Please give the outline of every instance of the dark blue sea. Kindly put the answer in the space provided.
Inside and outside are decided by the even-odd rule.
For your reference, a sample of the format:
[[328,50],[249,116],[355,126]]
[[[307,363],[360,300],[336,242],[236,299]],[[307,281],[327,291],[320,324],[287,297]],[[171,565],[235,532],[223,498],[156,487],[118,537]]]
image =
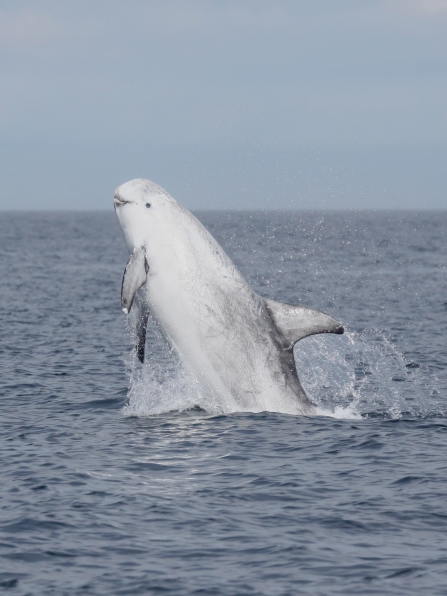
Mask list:
[[278,412],[244,413],[229,411],[224,402],[218,411],[206,411],[155,326],[149,328],[146,365],[142,369],[133,354],[131,326],[120,308],[120,284],[128,256],[116,216],[112,213],[4,213],[0,215],[1,285],[1,380],[0,591],[13,595],[123,595],[158,594],[243,596],[248,595],[447,595],[447,212],[227,213],[210,212],[197,214],[230,255],[255,290],[263,296],[324,310],[344,323],[346,335],[309,337],[296,345],[295,354],[300,379],[322,415],[300,418]]

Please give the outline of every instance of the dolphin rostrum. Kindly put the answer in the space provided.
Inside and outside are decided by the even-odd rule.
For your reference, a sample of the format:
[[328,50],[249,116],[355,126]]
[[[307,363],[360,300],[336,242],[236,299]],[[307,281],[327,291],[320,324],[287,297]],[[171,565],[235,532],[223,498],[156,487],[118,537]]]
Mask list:
[[148,313],[154,317],[168,341],[177,352],[181,360],[198,381],[201,388],[217,403],[230,403],[235,410],[254,411],[269,410],[308,415],[315,411],[298,378],[293,355],[293,345],[301,339],[319,333],[344,333],[341,324],[325,313],[307,308],[264,299],[252,290],[225,252],[202,224],[185,208],[179,204],[162,188],[149,180],[134,179],[117,188],[114,199],[115,209],[122,228],[127,246],[131,254],[125,270],[122,285],[121,305],[125,314],[129,313],[138,289],[145,285],[136,302],[137,316],[138,357],[143,363]]

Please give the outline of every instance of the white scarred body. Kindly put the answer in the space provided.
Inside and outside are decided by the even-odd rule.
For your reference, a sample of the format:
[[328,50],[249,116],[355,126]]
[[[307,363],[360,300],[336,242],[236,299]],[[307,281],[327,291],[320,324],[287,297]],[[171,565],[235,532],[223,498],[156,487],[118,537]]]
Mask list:
[[311,414],[314,410],[299,382],[294,363],[292,350],[274,324],[263,299],[254,293],[227,255],[203,225],[189,212],[168,195],[162,188],[147,180],[135,179],[117,188],[115,199],[116,211],[130,252],[143,247],[148,267],[146,282],[142,290],[151,313],[158,322],[171,345],[175,348],[184,364],[198,380],[202,389],[218,402],[233,400],[235,410],[263,411],[268,409],[297,414]]

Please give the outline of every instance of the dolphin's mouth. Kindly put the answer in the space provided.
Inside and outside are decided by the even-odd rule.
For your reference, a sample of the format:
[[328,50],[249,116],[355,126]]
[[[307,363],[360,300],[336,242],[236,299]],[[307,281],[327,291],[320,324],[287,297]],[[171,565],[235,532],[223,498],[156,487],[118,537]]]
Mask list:
[[119,197],[115,197],[114,200],[114,204],[115,208],[126,204],[132,204],[135,202],[131,201],[127,201]]

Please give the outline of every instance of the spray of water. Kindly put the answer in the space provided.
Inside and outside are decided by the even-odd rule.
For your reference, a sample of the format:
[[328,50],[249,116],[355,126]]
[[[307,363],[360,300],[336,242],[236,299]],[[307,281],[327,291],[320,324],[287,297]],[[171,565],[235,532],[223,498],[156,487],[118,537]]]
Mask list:
[[306,391],[321,414],[348,418],[350,414],[364,417],[381,417],[398,418],[403,416],[424,417],[438,413],[440,405],[436,398],[437,394],[434,381],[426,367],[407,360],[386,337],[382,332],[373,330],[363,333],[347,332],[342,338],[329,336],[316,336],[308,338],[296,345],[295,358],[301,381]]
[[[183,367],[176,354],[170,348],[164,339],[160,330],[150,317],[148,324],[146,346],[146,353],[144,365],[140,364],[133,348],[125,358],[126,370],[130,381],[129,400],[127,405],[123,409],[124,415],[137,416],[155,415],[175,411],[182,411],[199,408],[213,414],[219,414],[226,413],[225,404],[217,403],[210,397],[203,393],[195,378],[187,371]],[[130,343],[135,345],[135,323],[131,314],[128,319],[128,332]]]
[[[301,381],[312,402],[316,405],[318,415],[340,418],[383,417],[396,418],[404,416],[423,417],[436,414],[439,409],[433,380],[425,368],[416,363],[409,362],[381,332],[372,331],[362,334],[350,332],[339,338],[326,335],[307,338],[297,344],[294,354]],[[236,411],[234,405],[213,399],[203,393],[195,379],[183,369],[175,354],[170,350],[158,329],[153,325],[148,330],[146,361],[142,367],[132,350],[125,360],[130,383],[129,402],[123,409],[123,414],[135,416],[155,415],[171,411],[183,411],[194,408],[199,408],[211,414],[224,414]],[[133,326],[129,324],[129,335]]]

